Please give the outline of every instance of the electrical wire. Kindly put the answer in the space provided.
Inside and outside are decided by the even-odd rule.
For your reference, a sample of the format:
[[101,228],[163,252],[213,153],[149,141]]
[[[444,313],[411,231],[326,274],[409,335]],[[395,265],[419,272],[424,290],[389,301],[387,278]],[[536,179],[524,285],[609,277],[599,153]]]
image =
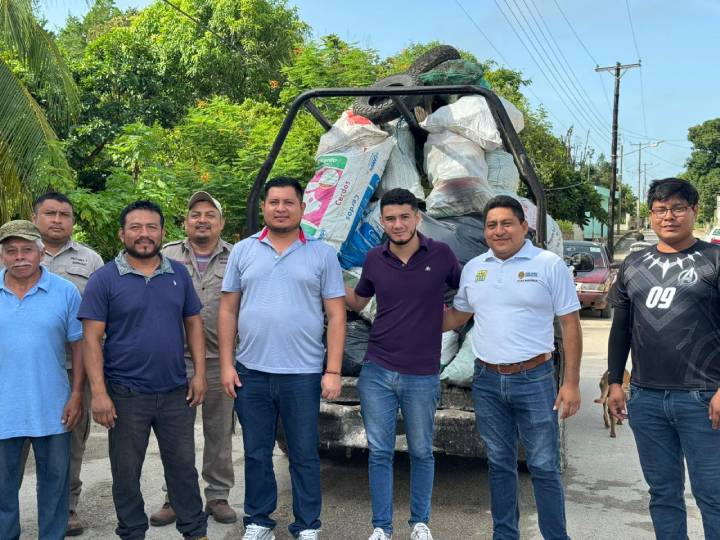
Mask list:
[[[641,64],[641,55],[639,49],[629,3],[629,0],[625,0],[627,14],[632,36],[633,43],[638,60]],[[646,111],[645,104],[644,91],[643,70],[641,65],[640,70],[640,97],[644,131],[648,132],[647,125]]]

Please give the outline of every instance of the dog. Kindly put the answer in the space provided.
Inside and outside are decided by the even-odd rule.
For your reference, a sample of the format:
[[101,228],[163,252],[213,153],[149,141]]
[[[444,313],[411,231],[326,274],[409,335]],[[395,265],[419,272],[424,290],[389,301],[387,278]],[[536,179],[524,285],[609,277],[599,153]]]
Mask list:
[[[608,407],[609,387],[608,381],[609,371],[605,371],[600,380],[599,385],[601,396],[593,401],[603,406],[603,419],[605,428],[610,428],[610,437],[615,438],[616,436],[615,425],[622,425],[622,421],[617,419],[609,413]],[[626,395],[628,395],[630,382],[630,372],[625,368],[623,376],[622,388]]]

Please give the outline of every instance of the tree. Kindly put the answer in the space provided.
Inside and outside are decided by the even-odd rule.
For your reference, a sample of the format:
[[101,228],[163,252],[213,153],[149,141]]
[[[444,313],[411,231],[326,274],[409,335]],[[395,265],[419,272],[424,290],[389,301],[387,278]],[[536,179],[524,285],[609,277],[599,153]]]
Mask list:
[[76,86],[52,38],[33,17],[31,0],[0,0],[0,181],[0,220],[5,221],[19,215],[27,215],[32,194],[42,189],[51,182],[48,172],[59,176],[58,180],[71,181],[72,175],[49,119],[59,125],[67,126],[79,111],[79,100]]
[[699,220],[708,223],[713,223],[715,214],[717,196],[720,195],[720,117],[689,128],[688,139],[693,145],[693,150],[687,162],[687,170],[684,176],[696,186],[700,195],[699,210]]

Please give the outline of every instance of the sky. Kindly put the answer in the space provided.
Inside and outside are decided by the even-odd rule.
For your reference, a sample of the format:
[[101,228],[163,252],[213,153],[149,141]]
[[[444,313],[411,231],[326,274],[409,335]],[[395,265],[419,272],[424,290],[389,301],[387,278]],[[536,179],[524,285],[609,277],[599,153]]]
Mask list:
[[[412,42],[421,43],[435,40],[472,52],[479,60],[494,59],[499,65],[521,71],[531,84],[522,90],[533,106],[542,106],[548,113],[555,134],[564,136],[573,127],[573,143],[581,147],[586,143],[609,158],[614,77],[610,72],[597,73],[594,68],[642,62],[642,67],[625,70],[620,82],[619,125],[623,155],[622,179],[637,192],[638,156],[649,180],[681,173],[692,146],[687,140],[688,128],[720,115],[720,72],[715,63],[720,56],[720,40],[716,37],[720,23],[720,0],[532,0],[365,0],[361,2],[342,0],[288,0],[289,5],[297,7],[300,18],[310,25],[314,37],[335,33],[345,40],[377,51],[381,58],[395,54]],[[51,29],[60,29],[69,13],[80,16],[88,10],[89,0],[45,0],[40,7]],[[151,0],[115,0],[119,8],[145,7]]]

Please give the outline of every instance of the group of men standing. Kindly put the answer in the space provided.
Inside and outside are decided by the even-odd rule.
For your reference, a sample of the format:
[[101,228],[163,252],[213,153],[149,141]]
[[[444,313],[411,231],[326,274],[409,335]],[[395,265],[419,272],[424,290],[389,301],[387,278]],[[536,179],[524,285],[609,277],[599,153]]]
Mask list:
[[[570,272],[559,257],[527,241],[528,226],[521,206],[514,197],[496,196],[484,209],[487,251],[461,267],[449,247],[420,234],[418,201],[408,190],[392,189],[381,198],[381,221],[388,240],[369,252],[356,288],[346,288],[334,249],[303,234],[300,224],[304,208],[299,181],[281,176],[265,184],[262,205],[265,228],[233,246],[219,238],[225,223],[221,204],[205,191],[191,196],[185,221],[187,239],[162,246],[165,219],[161,208],[149,201],[137,201],[124,209],[118,223],[123,250],[104,266],[98,255],[70,239],[74,220],[71,202],[60,193],[45,194],[34,205],[33,222],[17,220],[0,226],[0,352],[0,537],[14,539],[20,535],[18,493],[29,442],[37,463],[39,537],[55,539],[84,530],[76,512],[83,449],[88,436],[88,385],[93,419],[107,428],[118,537],[144,539],[148,526],[174,523],[185,539],[205,539],[208,515],[225,524],[237,519],[227,500],[234,482],[231,444],[235,412],[242,427],[245,465],[244,540],[274,540],[277,491],[272,459],[279,419],[287,440],[294,517],[288,529],[295,539],[317,540],[321,525],[321,492],[317,426],[321,398],[335,399],[340,394],[346,308],[360,312],[375,295],[378,307],[358,385],[368,445],[373,540],[389,540],[393,534],[393,462],[397,413],[401,412],[406,430],[411,470],[409,527],[411,540],[433,540],[429,527],[434,471],[433,445],[434,417],[440,395],[439,362],[442,332],[474,322],[468,335],[477,361],[472,389],[478,433],[487,447],[494,539],[519,538],[517,444],[522,441],[533,486],[543,538],[568,539],[564,499],[560,475],[557,419],[572,416],[580,406],[579,373],[582,344],[578,301]],[[651,495],[651,515],[659,538],[684,538],[683,470],[685,456],[708,538],[720,538],[717,465],[711,464],[720,434],[719,351],[718,248],[689,240],[687,229],[697,209],[697,194],[686,190],[687,182],[670,179],[650,190],[661,243],[628,257],[612,295],[616,310],[610,346],[611,411],[617,416],[629,415]],[[156,434],[164,470],[166,501],[148,520],[140,488],[140,476],[151,429]],[[207,484],[203,507],[195,461],[194,430],[195,408],[202,404],[204,443],[202,475]],[[699,322],[689,314],[674,334],[664,331],[672,302],[703,304]],[[634,362],[633,386],[627,409],[619,383],[631,342]],[[566,357],[561,387],[556,386],[554,320],[558,319]],[[443,303],[446,290],[458,290],[451,308]],[[692,400],[711,417],[703,424]],[[658,429],[664,434],[662,450],[653,438]],[[674,353],[688,347],[689,361]],[[682,430],[673,420],[683,414]]]

